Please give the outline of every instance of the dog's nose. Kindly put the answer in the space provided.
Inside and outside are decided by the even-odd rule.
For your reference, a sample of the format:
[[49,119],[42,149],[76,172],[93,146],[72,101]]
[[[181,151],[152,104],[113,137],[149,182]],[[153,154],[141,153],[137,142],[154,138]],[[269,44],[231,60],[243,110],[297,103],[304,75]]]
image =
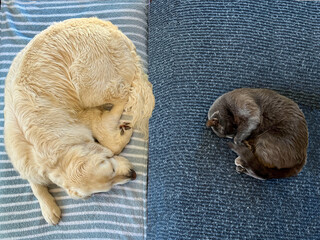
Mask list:
[[132,169],[131,168],[129,175],[129,177],[132,179],[130,180],[135,180],[136,178],[136,172]]

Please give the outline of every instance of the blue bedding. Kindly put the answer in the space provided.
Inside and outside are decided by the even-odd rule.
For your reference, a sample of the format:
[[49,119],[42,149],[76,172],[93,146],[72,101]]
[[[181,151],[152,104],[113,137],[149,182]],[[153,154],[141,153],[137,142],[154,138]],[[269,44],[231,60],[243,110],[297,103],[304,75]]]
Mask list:
[[[278,1],[254,0],[232,1],[213,1],[193,0],[189,1],[165,0],[152,1],[149,18],[149,78],[153,85],[156,99],[156,105],[150,125],[149,163],[148,170],[148,224],[147,233],[148,239],[257,239],[274,240],[287,239],[316,240],[320,239],[320,132],[319,128],[320,118],[320,1],[298,1],[286,0]],[[219,138],[209,129],[205,127],[208,109],[216,98],[226,92],[239,87],[271,88],[296,101],[305,114],[309,130],[308,163],[297,177],[277,180],[261,181],[236,173],[234,162],[236,156],[227,146],[228,140]]]
[[148,152],[147,143],[139,132],[135,132],[131,141],[122,154],[132,162],[137,173],[137,179],[125,185],[119,186],[107,193],[98,194],[85,201],[70,199],[63,190],[53,185],[50,191],[54,196],[62,211],[62,219],[58,226],[49,226],[42,217],[38,202],[32,193],[28,182],[21,179],[19,175],[14,169],[5,151],[3,136],[3,128],[4,86],[7,73],[11,63],[16,54],[38,33],[53,23],[72,18],[95,16],[104,20],[109,20],[120,28],[134,43],[146,70],[147,66],[147,0],[132,0],[90,1],[86,0],[76,1],[52,1],[46,0],[40,1],[6,0],[1,2],[1,37],[0,60],[1,67],[0,74],[0,215],[0,239],[144,239],[146,230],[146,195],[147,161]]

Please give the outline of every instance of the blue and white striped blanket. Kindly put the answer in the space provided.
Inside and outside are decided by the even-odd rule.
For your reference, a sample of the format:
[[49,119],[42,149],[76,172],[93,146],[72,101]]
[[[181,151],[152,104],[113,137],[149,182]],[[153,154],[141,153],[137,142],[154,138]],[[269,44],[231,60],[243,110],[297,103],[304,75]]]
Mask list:
[[33,1],[21,0],[17,1],[11,0],[4,0],[1,4],[1,37],[0,60],[1,67],[0,72],[0,239],[144,239],[146,227],[146,190],[147,168],[147,144],[139,133],[135,132],[130,143],[125,149],[122,155],[128,158],[133,164],[138,176],[136,180],[125,185],[117,186],[108,193],[98,194],[87,200],[73,200],[60,188],[53,186],[50,191],[54,196],[62,211],[62,219],[58,226],[49,226],[42,217],[38,202],[34,196],[27,181],[21,179],[13,167],[6,153],[3,138],[3,125],[4,89],[5,79],[12,60],[21,49],[37,34],[53,23],[62,21],[69,18],[88,17],[97,17],[104,20],[108,20],[119,27],[134,43],[146,69],[147,65],[147,0],[121,0],[98,1],[87,0],[71,1],[53,0]]

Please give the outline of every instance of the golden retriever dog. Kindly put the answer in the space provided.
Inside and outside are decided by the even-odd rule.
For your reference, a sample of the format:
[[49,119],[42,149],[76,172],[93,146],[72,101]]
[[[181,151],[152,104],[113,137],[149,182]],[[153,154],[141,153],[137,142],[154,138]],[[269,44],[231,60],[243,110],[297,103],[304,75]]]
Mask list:
[[[154,107],[154,98],[152,87],[143,71],[133,43],[113,24],[94,18],[68,20],[53,25],[36,36],[14,59],[6,80],[5,95],[5,146],[12,163],[21,176],[29,181],[33,192],[39,202],[45,220],[50,224],[58,224],[61,212],[54,199],[48,191],[47,186],[52,183],[61,187],[73,198],[86,198],[94,193],[108,191],[113,185],[126,183],[137,176],[127,158],[117,156],[128,143],[132,134],[132,128],[138,129],[148,137],[148,122]],[[132,117],[130,121],[123,123],[120,119],[123,113]],[[108,103],[114,105],[110,111],[106,111],[103,106]]]

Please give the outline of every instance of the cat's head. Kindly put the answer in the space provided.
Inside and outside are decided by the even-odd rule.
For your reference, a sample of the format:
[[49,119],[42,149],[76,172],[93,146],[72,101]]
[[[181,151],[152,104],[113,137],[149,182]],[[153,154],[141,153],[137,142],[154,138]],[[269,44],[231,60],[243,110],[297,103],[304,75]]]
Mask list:
[[237,131],[237,127],[235,123],[234,122],[233,117],[231,113],[221,114],[219,110],[212,112],[210,108],[208,115],[208,120],[206,124],[207,127],[210,127],[217,136],[227,138],[233,138],[235,135]]

